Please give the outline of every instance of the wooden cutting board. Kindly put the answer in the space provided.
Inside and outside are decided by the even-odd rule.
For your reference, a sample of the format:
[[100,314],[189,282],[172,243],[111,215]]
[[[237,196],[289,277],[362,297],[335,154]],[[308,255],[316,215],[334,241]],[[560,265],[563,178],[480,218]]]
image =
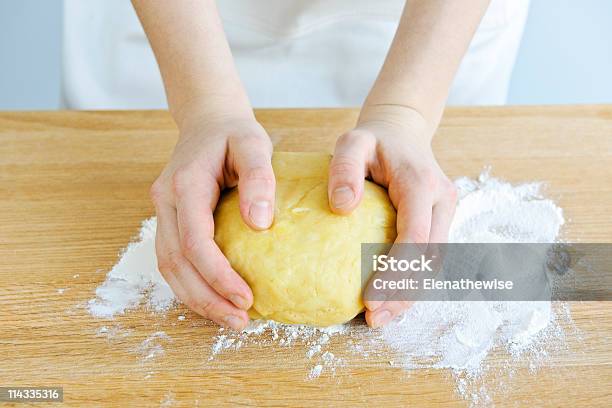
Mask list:
[[[138,310],[111,321],[92,319],[82,307],[116,261],[118,253],[137,232],[141,221],[154,213],[147,190],[168,158],[178,133],[167,112],[151,111],[119,112],[28,112],[0,113],[0,355],[0,386],[64,386],[64,406],[97,406],[156,405],[174,401],[174,406],[244,405],[301,406],[357,405],[390,406],[464,406],[468,404],[456,394],[452,376],[445,370],[404,371],[388,365],[388,355],[373,356],[365,360],[345,352],[345,346],[339,342],[330,349],[347,359],[346,366],[309,382],[306,378],[310,365],[302,347],[254,346],[207,361],[217,328],[182,307],[162,318]],[[448,108],[434,142],[437,159],[450,177],[477,176],[485,166],[491,165],[493,175],[515,182],[546,180],[546,194],[561,206],[568,221],[562,237],[573,242],[612,242],[612,106],[531,107]],[[491,396],[497,406],[612,406],[612,308],[609,302],[583,302],[570,305],[577,330],[568,330],[568,350],[551,355],[543,368],[531,373],[527,363],[517,363],[511,378],[504,369],[487,380],[493,392],[497,381],[507,386]],[[259,110],[256,115],[270,133],[277,151],[332,151],[335,139],[355,122],[357,110]],[[154,330],[164,330],[173,340],[165,345],[165,354],[148,362],[132,350]],[[130,330],[130,336],[108,340],[95,334],[102,325]],[[493,367],[504,364],[497,354],[488,359]]]

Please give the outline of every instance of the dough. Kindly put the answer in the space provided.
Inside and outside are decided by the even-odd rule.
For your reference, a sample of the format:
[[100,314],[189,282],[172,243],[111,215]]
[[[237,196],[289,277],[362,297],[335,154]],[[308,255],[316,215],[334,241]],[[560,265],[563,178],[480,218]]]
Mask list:
[[359,207],[349,216],[334,215],[329,209],[327,191],[329,155],[308,153],[274,153],[273,166],[276,178],[276,196],[274,224],[267,231],[253,231],[244,224],[239,213],[238,193],[235,189],[222,196],[215,213],[215,240],[233,267],[252,288],[255,303],[249,313],[252,318],[264,318],[286,323],[325,326],[343,323],[351,319],[363,310],[362,296],[360,244],[370,242],[392,242],[395,238],[395,211],[389,200],[386,190],[371,182],[366,181],[363,199]]

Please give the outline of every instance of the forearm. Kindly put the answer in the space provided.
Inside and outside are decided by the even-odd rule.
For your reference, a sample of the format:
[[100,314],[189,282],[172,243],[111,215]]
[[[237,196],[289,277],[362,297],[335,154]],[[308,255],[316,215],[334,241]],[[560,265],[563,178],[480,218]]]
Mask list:
[[194,113],[210,116],[223,116],[229,112],[246,117],[252,116],[252,111],[245,91],[240,81],[223,29],[214,0],[183,0],[177,1],[155,0],[132,0],[133,5],[145,30],[154,52],[163,78],[170,110],[175,120],[179,126]]
[[365,103],[360,116],[360,122],[371,120],[382,111],[407,110],[422,116],[427,124],[427,134],[431,137],[440,120],[452,81],[461,60],[481,19],[487,8],[490,0],[409,0],[405,7],[395,36],[382,69]]

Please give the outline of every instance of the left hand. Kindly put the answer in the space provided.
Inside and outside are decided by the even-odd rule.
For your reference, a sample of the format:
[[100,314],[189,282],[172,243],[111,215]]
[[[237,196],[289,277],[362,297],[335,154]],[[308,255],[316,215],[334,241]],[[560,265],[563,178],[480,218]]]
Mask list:
[[[430,145],[432,130],[423,117],[413,109],[396,106],[378,106],[374,109],[363,110],[356,127],[338,139],[330,166],[328,191],[330,207],[333,212],[340,214],[348,214],[358,206],[362,197],[366,177],[387,188],[392,203],[397,211],[397,234],[396,243],[439,243],[446,242],[454,213],[457,195],[455,186],[446,176],[436,161]],[[387,323],[410,306],[412,302],[398,301],[365,301],[367,323],[372,327],[379,327]]]

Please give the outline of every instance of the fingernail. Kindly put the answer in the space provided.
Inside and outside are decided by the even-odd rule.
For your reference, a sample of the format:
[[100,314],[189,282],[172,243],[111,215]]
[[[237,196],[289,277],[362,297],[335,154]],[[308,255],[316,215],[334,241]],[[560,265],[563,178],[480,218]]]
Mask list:
[[230,296],[230,301],[236,306],[240,308],[245,310],[249,308],[248,302],[247,302],[246,298],[243,297],[239,295],[234,295]]
[[350,187],[346,186],[342,186],[335,189],[332,194],[332,205],[336,208],[341,208],[351,203],[355,199],[355,195],[353,191]]
[[230,327],[235,330],[241,330],[244,324],[243,320],[236,316],[230,315],[226,317],[225,317],[224,321],[226,325]]
[[269,227],[271,223],[270,208],[270,203],[266,201],[257,201],[252,203],[249,212],[249,217],[253,223],[255,225],[260,228],[265,229]]
[[389,322],[390,321],[392,316],[390,312],[387,310],[383,310],[378,312],[374,315],[373,322],[373,328],[377,328],[382,326]]

